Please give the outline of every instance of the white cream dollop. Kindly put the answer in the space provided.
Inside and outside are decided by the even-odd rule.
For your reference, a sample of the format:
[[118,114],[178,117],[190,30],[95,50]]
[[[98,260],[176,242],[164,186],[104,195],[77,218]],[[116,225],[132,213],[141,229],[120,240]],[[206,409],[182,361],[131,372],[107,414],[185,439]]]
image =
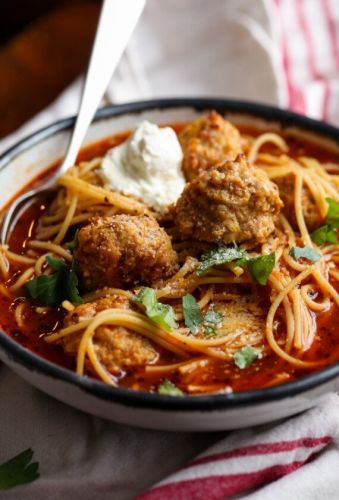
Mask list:
[[181,166],[183,157],[181,146],[173,129],[169,127],[161,128],[147,121],[143,121],[134,131],[130,138],[122,144],[111,149],[106,153],[99,170],[107,188],[121,193],[135,196],[157,211],[162,212],[166,206],[176,201],[184,189],[185,181]]

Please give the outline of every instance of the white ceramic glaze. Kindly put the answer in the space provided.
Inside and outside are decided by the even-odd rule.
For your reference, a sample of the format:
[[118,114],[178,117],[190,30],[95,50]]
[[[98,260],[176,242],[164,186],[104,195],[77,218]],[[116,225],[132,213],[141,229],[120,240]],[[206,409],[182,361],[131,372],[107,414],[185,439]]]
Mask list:
[[[339,389],[338,366],[333,366],[321,372],[280,387],[246,393],[241,396],[227,395],[200,397],[171,398],[167,396],[138,394],[105,386],[99,382],[80,377],[39,358],[17,344],[0,331],[0,359],[26,380],[48,394],[68,404],[92,414],[123,423],[156,429],[177,430],[211,430],[234,429],[264,423],[292,415],[314,406],[326,393]],[[69,133],[56,126],[38,133],[0,159],[0,206],[4,205],[19,189],[52,163],[61,157],[66,148]],[[136,112],[120,108],[118,116],[107,116],[115,110],[104,112],[104,116],[92,125],[86,138],[85,145],[90,144],[122,130],[133,127],[144,119],[158,123],[186,122],[201,114],[191,106],[158,102],[149,104],[149,108]],[[299,130],[303,123],[296,116],[297,128],[293,123],[293,115],[289,115],[288,123],[291,134],[310,136],[310,129],[318,130],[317,141],[327,142],[329,146],[339,152],[337,131],[332,128],[317,129],[317,123],[309,121],[305,124],[306,131]],[[247,104],[242,103],[240,114],[230,105],[231,111],[228,115],[234,123],[253,124],[264,129],[267,124],[264,119],[259,119],[253,106],[248,105],[248,113],[243,114]],[[270,108],[264,108],[265,118],[270,118],[270,110],[275,121],[270,123],[270,129],[279,130],[281,112]],[[216,108],[222,103],[227,110],[227,102],[220,100],[218,102],[208,101],[197,107]],[[138,108],[148,108],[145,103]]]

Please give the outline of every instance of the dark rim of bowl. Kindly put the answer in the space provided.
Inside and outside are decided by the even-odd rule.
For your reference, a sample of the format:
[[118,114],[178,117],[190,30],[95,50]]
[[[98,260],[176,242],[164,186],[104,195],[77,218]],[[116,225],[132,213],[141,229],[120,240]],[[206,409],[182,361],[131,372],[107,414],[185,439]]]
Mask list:
[[[7,354],[8,359],[20,364],[30,371],[36,371],[52,378],[61,380],[76,386],[87,393],[101,399],[132,407],[188,411],[211,411],[265,403],[294,396],[330,382],[339,375],[339,363],[333,364],[317,372],[300,377],[294,381],[266,388],[234,393],[215,394],[200,396],[190,396],[174,397],[111,387],[93,379],[82,377],[71,371],[46,360],[23,347],[0,329],[0,348]],[[305,131],[312,132],[333,140],[339,144],[339,129],[328,124],[299,115],[295,113],[259,103],[218,98],[168,98],[145,101],[141,101],[106,107],[99,110],[95,117],[95,121],[129,113],[136,113],[149,110],[177,108],[192,108],[198,111],[214,109],[222,113],[238,113],[259,118],[280,124],[282,128],[289,127],[297,127]],[[74,122],[74,116],[51,124],[25,138],[9,149],[0,156],[0,171],[19,154],[35,145],[44,139],[64,130],[70,129]]]

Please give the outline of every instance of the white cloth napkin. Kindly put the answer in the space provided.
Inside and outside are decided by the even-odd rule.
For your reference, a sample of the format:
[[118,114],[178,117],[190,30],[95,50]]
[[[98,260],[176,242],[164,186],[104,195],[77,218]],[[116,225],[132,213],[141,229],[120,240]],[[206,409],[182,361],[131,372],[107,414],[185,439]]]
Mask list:
[[[219,500],[235,495],[239,498],[289,500],[292,494],[295,499],[337,499],[339,490],[338,413],[338,398],[332,395],[318,408],[284,422],[247,431],[227,433],[176,433],[142,430],[112,423],[85,414],[56,401],[33,388],[2,365],[0,371],[0,463],[31,446],[40,465],[41,477],[35,482],[0,494],[0,498],[20,500],[60,499],[79,500],[128,500],[159,483],[141,498],[192,500],[203,498]],[[211,95],[269,102],[339,123],[339,2],[334,0],[190,0],[148,0],[145,12],[105,97],[105,102],[118,102],[154,97],[180,95]],[[78,80],[48,108],[15,133],[0,143],[2,151],[20,138],[42,126],[76,112],[80,87]],[[183,486],[187,480],[191,482],[191,490],[178,489],[170,497],[158,484]]]

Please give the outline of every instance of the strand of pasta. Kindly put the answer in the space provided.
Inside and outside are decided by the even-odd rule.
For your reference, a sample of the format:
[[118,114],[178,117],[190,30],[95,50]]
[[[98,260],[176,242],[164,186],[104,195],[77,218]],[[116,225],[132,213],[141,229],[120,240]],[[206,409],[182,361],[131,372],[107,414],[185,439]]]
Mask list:
[[29,279],[31,278],[34,273],[34,267],[30,267],[23,272],[18,279],[14,284],[10,286],[10,290],[13,292],[15,292],[24,286]]
[[[282,301],[285,311],[285,319],[287,331],[285,343],[285,349],[288,353],[291,349],[294,341],[295,329],[295,323],[292,310],[291,305],[288,298],[288,295],[285,295]],[[280,282],[282,281],[276,278],[274,271],[269,278],[269,282],[274,286],[278,293],[283,291],[285,284]]]
[[[55,225],[42,227],[37,234],[37,237],[43,240],[49,239],[50,238],[59,232],[60,232],[63,224],[60,223]],[[67,229],[73,226],[86,221],[91,217],[93,216],[93,213],[87,212],[77,215],[73,216],[69,222],[67,221],[68,225]]]
[[276,146],[283,151],[287,151],[288,147],[286,143],[282,137],[275,133],[267,132],[269,133],[264,133],[257,137],[254,141],[252,145],[248,154],[248,159],[249,163],[254,163],[256,159],[257,154],[260,148],[266,143],[272,143]]
[[71,260],[72,262],[72,256],[70,252],[66,250],[61,246],[54,243],[41,241],[34,240],[30,240],[32,241],[29,241],[29,246],[33,248],[50,251],[56,254],[61,256],[66,260],[70,262]]
[[309,368],[322,366],[326,362],[325,360],[312,362],[313,361],[304,361],[292,356],[280,348],[274,337],[273,326],[274,317],[277,310],[284,297],[297,285],[301,282],[314,271],[314,266],[311,266],[296,277],[280,292],[271,305],[267,316],[266,327],[266,338],[272,350],[280,357],[292,365],[304,368]]
[[302,191],[303,175],[299,172],[295,172],[295,179],[294,200],[295,212],[298,225],[304,243],[309,245],[309,246],[313,247],[312,241],[309,234],[305,221],[302,209],[302,202],[301,204],[302,196]]
[[68,174],[62,175],[59,180],[59,184],[72,189],[80,194],[84,194],[89,197],[91,197],[102,203],[111,204],[115,206],[119,209],[128,213],[140,214],[149,213],[149,210],[141,203],[131,198],[125,196],[88,183],[85,181],[73,177]]
[[146,366],[145,369],[146,374],[155,375],[153,374],[162,375],[167,374],[171,372],[179,370],[180,372],[184,372],[188,370],[193,370],[205,366],[210,363],[210,358],[196,358],[192,360],[187,360],[180,362],[167,365],[156,365]]
[[73,195],[65,218],[62,224],[58,233],[53,242],[53,243],[58,244],[60,244],[64,238],[69,228],[77,207],[77,202],[78,198],[77,195]]
[[15,253],[9,250],[7,245],[3,245],[0,249],[0,256],[2,252],[4,253],[8,260],[24,264],[32,264],[36,261],[34,259],[26,256]]
[[95,371],[102,381],[108,385],[117,386],[117,382],[113,377],[104,367],[99,360],[97,355],[96,355],[93,343],[92,338],[89,338],[87,344],[86,348],[86,352],[93,367]]
[[308,284],[307,285],[303,285],[301,288],[301,295],[304,301],[311,310],[320,312],[329,309],[330,305],[330,301],[328,297],[329,296],[325,296],[325,301],[323,302],[317,302],[311,299],[311,298],[308,293],[309,291],[313,289],[312,285]]
[[6,257],[5,251],[1,250],[3,251],[0,251],[0,270],[4,280],[7,280],[9,276],[9,263],[7,258]]
[[313,275],[317,281],[319,285],[325,294],[326,292],[332,297],[338,307],[339,305],[339,295],[337,291],[334,288],[322,275],[317,268],[313,270]]

